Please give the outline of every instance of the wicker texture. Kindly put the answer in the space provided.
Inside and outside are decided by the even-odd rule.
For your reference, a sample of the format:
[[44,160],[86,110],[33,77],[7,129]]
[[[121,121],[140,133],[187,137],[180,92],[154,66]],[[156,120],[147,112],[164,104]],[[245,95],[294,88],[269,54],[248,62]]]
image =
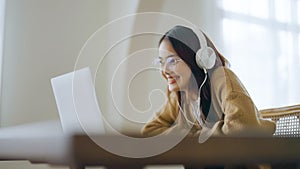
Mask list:
[[300,104],[298,105],[288,106],[261,110],[260,112],[262,116],[262,118],[269,119],[276,122],[276,130],[274,134],[274,136],[285,137],[300,137]]

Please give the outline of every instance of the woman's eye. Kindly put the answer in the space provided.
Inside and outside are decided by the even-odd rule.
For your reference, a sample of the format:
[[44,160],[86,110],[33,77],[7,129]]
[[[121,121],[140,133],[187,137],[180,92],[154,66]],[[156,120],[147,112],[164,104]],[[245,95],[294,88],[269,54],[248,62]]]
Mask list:
[[173,58],[168,58],[167,61],[168,64],[175,64],[176,60]]

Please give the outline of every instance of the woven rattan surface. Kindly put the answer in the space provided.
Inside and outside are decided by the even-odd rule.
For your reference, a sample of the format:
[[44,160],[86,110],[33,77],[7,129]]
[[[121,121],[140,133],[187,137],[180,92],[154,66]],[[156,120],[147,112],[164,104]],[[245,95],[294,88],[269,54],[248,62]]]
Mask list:
[[287,137],[300,137],[300,104],[298,105],[288,106],[261,110],[260,112],[263,118],[268,119],[269,119],[276,122],[276,130],[274,134],[274,136]]

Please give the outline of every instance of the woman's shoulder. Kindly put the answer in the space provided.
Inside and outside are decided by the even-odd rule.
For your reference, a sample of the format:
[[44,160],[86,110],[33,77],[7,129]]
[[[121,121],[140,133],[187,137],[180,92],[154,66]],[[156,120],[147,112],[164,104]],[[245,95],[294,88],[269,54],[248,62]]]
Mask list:
[[228,67],[224,66],[221,66],[212,71],[211,75],[211,79],[229,78],[237,78],[236,74]]
[[229,92],[239,92],[244,93],[247,95],[249,95],[243,84],[238,77],[230,68],[226,67],[219,67],[213,71],[210,78],[211,78],[211,80],[212,86],[218,90],[222,90],[225,89]]

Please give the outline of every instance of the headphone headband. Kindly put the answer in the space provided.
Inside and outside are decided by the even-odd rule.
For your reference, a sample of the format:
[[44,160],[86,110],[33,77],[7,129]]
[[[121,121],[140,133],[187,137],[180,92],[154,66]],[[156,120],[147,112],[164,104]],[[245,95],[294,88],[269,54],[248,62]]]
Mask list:
[[209,47],[208,46],[206,39],[206,38],[203,33],[200,29],[195,28],[191,30],[193,30],[193,31],[196,35],[200,43],[200,47],[203,48]]
[[199,67],[203,69],[204,69],[205,73],[207,72],[207,69],[211,69],[215,64],[216,56],[215,51],[210,47],[208,47],[208,46],[205,35],[204,34],[200,29],[192,28],[192,30],[196,35],[198,38],[200,44],[200,48],[196,53],[196,62]]

